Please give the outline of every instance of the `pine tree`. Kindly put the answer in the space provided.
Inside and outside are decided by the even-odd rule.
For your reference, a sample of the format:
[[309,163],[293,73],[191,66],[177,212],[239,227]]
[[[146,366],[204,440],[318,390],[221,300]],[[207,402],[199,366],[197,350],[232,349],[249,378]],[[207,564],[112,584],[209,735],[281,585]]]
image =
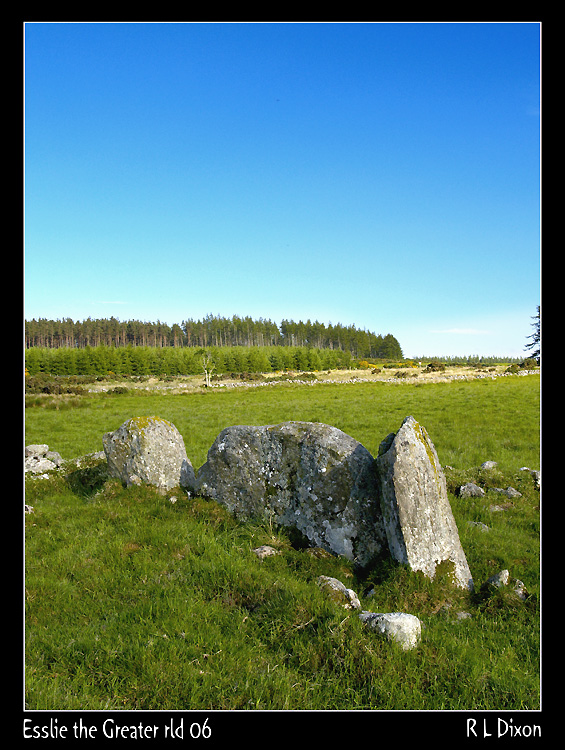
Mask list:
[[534,333],[526,338],[533,339],[528,345],[527,343],[525,349],[531,349],[532,351],[529,356],[536,359],[537,363],[540,364],[541,354],[541,316],[540,307],[538,304],[537,309],[537,315],[532,318],[535,322],[531,325],[535,328]]

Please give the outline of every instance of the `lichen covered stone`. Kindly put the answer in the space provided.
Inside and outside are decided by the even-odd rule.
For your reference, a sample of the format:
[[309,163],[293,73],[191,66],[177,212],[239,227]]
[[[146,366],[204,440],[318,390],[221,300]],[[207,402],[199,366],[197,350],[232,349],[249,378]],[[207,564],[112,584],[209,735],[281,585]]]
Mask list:
[[165,419],[153,416],[131,418],[125,422],[114,432],[106,433],[103,437],[103,444],[110,475],[119,479],[128,486],[136,484],[150,484],[164,491],[178,486],[189,489],[194,486],[194,470],[187,456],[183,439],[176,427]]
[[380,484],[381,508],[389,549],[393,558],[434,579],[437,567],[442,563],[448,561],[453,564],[453,583],[460,587],[472,590],[473,582],[448,499],[445,478],[435,448],[426,431],[413,417],[409,416],[404,420],[400,429],[395,435],[389,435],[382,444],[377,461]]
[[381,519],[374,458],[360,443],[337,428],[318,423],[302,422],[286,422],[269,426],[232,426],[222,431],[209,450],[207,460],[197,473],[195,492],[200,495],[214,499],[223,504],[239,518],[263,517],[298,531],[310,546],[322,547],[365,566],[387,544]]
[[420,641],[421,637],[421,621],[416,616],[409,614],[400,612],[382,613],[364,612],[359,613],[359,617],[365,626],[388,639],[396,643],[404,650],[410,650],[416,647]]

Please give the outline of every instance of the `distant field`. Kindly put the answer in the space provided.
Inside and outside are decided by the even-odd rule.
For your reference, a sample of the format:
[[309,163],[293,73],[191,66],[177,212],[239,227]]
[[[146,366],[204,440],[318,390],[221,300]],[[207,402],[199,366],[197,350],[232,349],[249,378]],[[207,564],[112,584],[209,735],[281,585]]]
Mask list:
[[[122,394],[97,393],[84,397],[29,397],[29,403],[36,405],[26,409],[26,444],[34,442],[47,443],[66,459],[102,449],[102,435],[132,416],[156,415],[172,421],[184,437],[189,457],[196,469],[205,462],[207,450],[221,429],[234,424],[272,424],[287,420],[317,421],[335,426],[361,441],[375,456],[379,445],[386,435],[398,429],[404,417],[411,414],[426,427],[435,445],[442,463],[462,468],[477,465],[488,459],[497,460],[505,469],[513,470],[516,463],[539,464],[539,375],[438,382],[415,379],[411,382],[398,380],[349,383],[322,383],[310,386],[288,383],[278,386],[205,389],[193,387],[181,393],[164,389],[169,383],[144,382]],[[349,380],[361,374],[348,372],[331,375]],[[445,373],[425,377],[446,378]]]
[[[66,459],[102,449],[102,435],[135,415],[157,415],[172,421],[183,435],[191,461],[197,469],[220,430],[234,424],[270,424],[288,420],[316,421],[334,425],[361,441],[375,456],[381,441],[410,413],[425,426],[446,469],[450,500],[477,590],[473,596],[386,561],[362,572],[342,558],[320,559],[293,547],[284,530],[253,523],[237,523],[216,504],[177,491],[175,504],[150,488],[123,488],[118,481],[99,481],[95,467],[71,478],[26,479],[26,501],[35,511],[26,516],[26,705],[31,709],[416,709],[539,709],[539,594],[539,492],[522,466],[539,469],[539,375],[428,383],[369,382],[195,390],[182,394],[150,390],[68,396],[30,396],[27,403],[25,443],[46,443]],[[315,583],[319,574],[336,576],[359,594],[364,610],[405,611],[419,616],[425,627],[419,648],[403,653],[364,630],[357,618],[326,599]],[[524,583],[530,595],[524,602],[503,591],[481,591],[480,584],[504,567]],[[465,500],[455,494],[456,486],[472,479],[486,486],[486,498]],[[501,498],[488,487],[510,485],[523,493],[496,512],[490,508]],[[282,553],[260,563],[251,550],[262,544],[273,544]],[[489,458],[500,464],[491,482],[477,467]],[[488,532],[468,522],[486,524]]]

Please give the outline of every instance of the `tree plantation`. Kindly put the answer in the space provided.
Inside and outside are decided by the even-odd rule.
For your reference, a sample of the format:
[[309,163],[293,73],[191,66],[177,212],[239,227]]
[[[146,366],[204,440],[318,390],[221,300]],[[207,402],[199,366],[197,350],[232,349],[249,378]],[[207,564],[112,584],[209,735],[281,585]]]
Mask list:
[[33,347],[25,351],[25,366],[29,375],[34,376],[43,373],[55,376],[105,376],[109,374],[141,376],[177,376],[202,374],[205,355],[209,358],[209,371],[215,374],[240,373],[261,373],[288,369],[306,371],[347,367],[352,363],[350,352],[337,350],[324,350],[308,347],[219,347],[208,350],[198,347],[177,348],[173,347],[159,348],[143,346],[112,347],[101,345],[93,347],[88,346],[82,349]]
[[313,347],[320,350],[335,350],[349,353],[356,358],[402,359],[402,350],[396,338],[391,333],[384,336],[350,326],[324,324],[320,322],[283,320],[279,326],[267,319],[254,320],[248,316],[227,318],[209,315],[202,320],[186,320],[171,326],[165,323],[134,320],[120,321],[115,318],[74,321],[69,318],[60,320],[34,319],[25,322],[25,349],[36,347],[78,349],[101,346],[110,347],[198,348],[249,347]]

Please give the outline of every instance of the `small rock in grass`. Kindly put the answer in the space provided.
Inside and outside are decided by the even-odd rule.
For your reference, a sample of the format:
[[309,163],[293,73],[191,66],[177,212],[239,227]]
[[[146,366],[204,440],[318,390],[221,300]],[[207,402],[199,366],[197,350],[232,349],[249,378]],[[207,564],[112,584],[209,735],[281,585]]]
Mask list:
[[472,617],[471,613],[465,611],[461,611],[456,613],[456,619],[460,621],[467,619],[471,619]]
[[26,458],[31,457],[43,457],[48,451],[50,447],[46,444],[31,444],[27,446],[26,445],[24,453]]
[[46,451],[45,458],[51,461],[58,469],[63,463],[63,459],[59,453],[55,451]]
[[279,551],[272,547],[268,545],[263,545],[259,547],[252,550],[261,561],[266,557],[275,555],[279,554]]
[[537,489],[540,489],[541,483],[541,472],[539,471],[533,470],[527,467],[522,467],[518,470],[523,471],[528,471],[534,480]]
[[34,455],[25,459],[25,464],[24,468],[25,472],[35,475],[54,470],[57,468],[56,464],[44,457]]
[[503,494],[510,499],[522,497],[522,494],[511,486],[510,486],[505,489],[503,488],[491,488],[491,491]]
[[469,521],[467,522],[469,526],[475,527],[477,528],[484,532],[488,532],[490,530],[488,525],[485,524],[481,522]]
[[398,612],[388,613],[375,613],[363,611],[359,615],[360,619],[366,626],[379,633],[388,639],[399,644],[403,650],[409,650],[415,648],[418,644],[421,638],[421,621],[415,616],[410,614]]
[[463,498],[476,497],[482,497],[485,493],[483,489],[474,483],[471,482],[464,485],[460,486],[459,491],[459,496]]
[[353,590],[349,589],[341,582],[337,579],[326,576],[320,576],[318,579],[318,585],[329,592],[330,598],[335,602],[342,605],[347,609],[361,609],[361,604],[356,594]]
[[511,586],[511,590],[517,597],[523,601],[526,600],[529,595],[524,583],[520,580],[511,577],[508,570],[505,569],[490,577],[483,586],[484,589],[490,585],[500,589],[507,586]]
[[496,588],[500,588],[507,585],[510,577],[508,569],[505,569],[492,576],[488,579],[486,583],[496,587]]

